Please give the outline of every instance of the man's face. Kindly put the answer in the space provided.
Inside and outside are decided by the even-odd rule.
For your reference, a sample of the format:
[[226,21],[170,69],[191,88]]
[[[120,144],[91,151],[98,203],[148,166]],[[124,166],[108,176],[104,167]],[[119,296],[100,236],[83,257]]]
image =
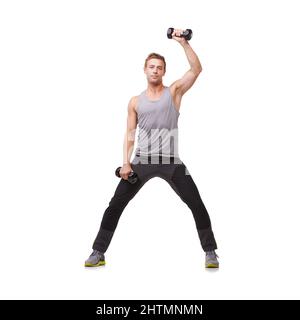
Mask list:
[[148,59],[147,65],[144,69],[144,71],[147,77],[148,82],[154,84],[159,84],[162,82],[162,78],[164,75],[165,74],[164,65],[163,61],[159,59],[154,58],[149,60]]

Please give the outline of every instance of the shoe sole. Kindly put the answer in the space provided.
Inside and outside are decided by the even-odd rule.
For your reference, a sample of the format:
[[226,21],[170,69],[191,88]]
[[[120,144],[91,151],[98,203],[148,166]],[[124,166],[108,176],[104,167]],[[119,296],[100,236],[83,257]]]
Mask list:
[[208,264],[207,263],[206,268],[219,268],[219,265],[218,264],[214,264],[210,263],[212,264]]
[[96,264],[85,263],[85,267],[96,267],[105,265],[105,261],[100,261]]

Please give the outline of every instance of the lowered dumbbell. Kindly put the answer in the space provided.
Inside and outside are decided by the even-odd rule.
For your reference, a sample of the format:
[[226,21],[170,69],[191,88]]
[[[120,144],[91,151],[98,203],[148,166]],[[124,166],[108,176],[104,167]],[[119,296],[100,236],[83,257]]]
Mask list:
[[[135,184],[138,180],[138,176],[135,172],[131,171],[132,172],[128,175],[128,179],[127,181],[132,184]],[[120,174],[121,167],[118,167],[115,172],[116,176],[120,178],[121,177]]]
[[[180,37],[184,37],[186,40],[190,40],[191,39],[193,34],[191,29],[186,29],[180,36]],[[168,28],[167,33],[167,37],[170,39],[172,39],[172,34],[174,30],[174,28]]]

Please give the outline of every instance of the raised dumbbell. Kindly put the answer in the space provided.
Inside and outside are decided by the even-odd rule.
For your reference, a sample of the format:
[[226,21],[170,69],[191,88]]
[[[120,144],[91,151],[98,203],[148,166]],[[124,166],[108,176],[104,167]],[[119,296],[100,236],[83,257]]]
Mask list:
[[[131,171],[132,172],[128,175],[128,179],[127,181],[132,184],[135,184],[138,180],[138,176],[135,172]],[[116,176],[120,178],[121,177],[120,174],[121,167],[118,167],[115,172]]]
[[[190,40],[191,39],[193,34],[191,29],[186,29],[180,36],[180,37],[184,37],[186,40]],[[174,28],[168,28],[167,33],[167,37],[170,39],[172,39],[172,34],[174,30]]]

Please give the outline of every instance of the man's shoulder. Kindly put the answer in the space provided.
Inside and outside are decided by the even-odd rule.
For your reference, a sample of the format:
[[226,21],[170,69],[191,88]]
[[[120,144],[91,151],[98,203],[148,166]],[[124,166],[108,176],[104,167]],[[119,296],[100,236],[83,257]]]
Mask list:
[[175,96],[177,89],[178,89],[176,81],[174,82],[170,85],[169,86],[170,94],[171,92],[172,96]]
[[140,95],[135,95],[137,96],[132,96],[130,99],[130,103],[136,103],[137,102]]
[[134,110],[137,111],[137,105],[139,97],[139,95],[135,95],[137,96],[132,96],[130,99],[129,104],[129,108]]

